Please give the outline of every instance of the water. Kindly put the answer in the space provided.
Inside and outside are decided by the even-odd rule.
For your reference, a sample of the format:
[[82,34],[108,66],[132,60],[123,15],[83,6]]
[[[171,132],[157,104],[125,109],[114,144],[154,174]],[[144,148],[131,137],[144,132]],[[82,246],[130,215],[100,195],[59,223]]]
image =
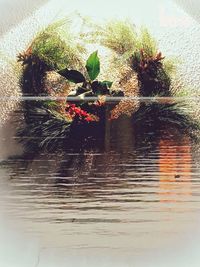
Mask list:
[[[188,237],[193,229],[198,229],[200,204],[199,144],[187,134],[166,124],[155,127],[133,127],[131,119],[123,118],[118,121],[111,122],[106,128],[103,138],[97,144],[85,149],[80,153],[71,149],[64,151],[56,151],[49,153],[42,153],[30,159],[10,158],[1,167],[1,184],[0,209],[1,215],[16,231],[20,231],[30,238],[37,238],[42,249],[59,251],[62,258],[71,255],[86,255],[103,258],[104,261],[108,255],[119,263],[117,259],[121,259],[123,264],[118,266],[125,266],[125,261],[131,263],[135,257],[143,258],[163,250],[183,247],[183,241],[187,246]],[[58,266],[53,264],[49,266]]]
[[[130,122],[120,122],[119,129],[114,128],[110,134],[108,130],[104,146],[94,148],[79,155],[73,151],[68,151],[63,154],[57,153],[39,155],[32,160],[7,160],[6,164],[0,166],[0,267],[20,267],[103,266],[146,266],[160,267],[165,266],[199,266],[200,259],[199,254],[199,151],[198,144],[184,134],[177,133],[176,129],[162,129],[161,133],[155,133],[156,128],[146,130],[133,128]],[[183,63],[180,67],[182,76],[180,81],[198,88],[199,84],[198,71],[199,63],[196,54],[199,35],[199,25],[169,1],[149,1],[149,7],[144,10],[147,1],[135,2],[131,0],[113,5],[112,1],[106,3],[106,9],[100,2],[93,5],[89,1],[83,5],[77,1],[68,2],[64,1],[53,1],[7,34],[1,42],[1,50],[14,60],[19,52],[23,51],[38,30],[50,22],[61,9],[65,14],[75,9],[84,14],[103,20],[113,17],[128,18],[134,23],[147,25],[159,41],[161,50],[166,54],[172,54],[182,59]],[[15,155],[18,147],[14,141],[15,127],[8,123],[7,127],[0,128],[0,159],[6,159],[11,155]],[[4,32],[22,18],[31,4],[29,0],[28,6],[20,6],[20,12],[11,12],[10,8],[4,10],[5,2],[2,7],[5,19],[0,32]],[[9,74],[2,70],[2,96],[16,95],[17,79],[9,67]],[[5,119],[5,115],[1,113],[0,120]],[[11,120],[15,122],[15,114]]]

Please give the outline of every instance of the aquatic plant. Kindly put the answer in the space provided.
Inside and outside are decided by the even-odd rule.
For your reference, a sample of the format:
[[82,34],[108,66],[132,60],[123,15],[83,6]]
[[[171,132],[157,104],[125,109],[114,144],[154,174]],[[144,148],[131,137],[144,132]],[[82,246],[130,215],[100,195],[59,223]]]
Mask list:
[[[69,147],[84,147],[88,140],[100,140],[105,132],[105,122],[108,118],[113,120],[113,109],[120,110],[116,119],[120,116],[133,116],[133,126],[138,127],[151,127],[158,128],[164,125],[171,125],[189,133],[191,129],[198,129],[197,123],[186,114],[182,113],[182,109],[176,103],[155,103],[147,104],[136,101],[132,105],[131,100],[127,102],[124,96],[131,97],[133,91],[135,96],[173,96],[173,91],[171,87],[171,73],[175,71],[174,62],[165,58],[158,50],[157,43],[147,30],[143,28],[138,32],[135,27],[128,22],[121,22],[117,21],[108,23],[105,27],[99,26],[90,34],[90,38],[97,38],[96,41],[114,51],[113,58],[123,77],[117,77],[119,86],[123,86],[117,91],[112,89],[113,80],[98,80],[102,64],[99,58],[98,51],[91,53],[85,63],[80,54],[81,48],[84,53],[85,50],[74,43],[73,37],[68,30],[65,39],[59,30],[60,24],[54,24],[38,34],[26,52],[19,55],[18,60],[23,65],[23,72],[21,80],[22,95],[63,97],[61,100],[35,101],[24,101],[22,106],[25,119],[20,128],[18,135],[26,150],[35,153],[40,150],[63,149]],[[53,84],[45,82],[49,73],[56,77],[56,81],[62,84],[54,90]],[[105,106],[106,96],[113,97],[118,97],[109,109]],[[84,101],[88,97],[93,97],[88,101]]]
[[[79,86],[73,91],[73,96],[80,97],[80,101],[86,96],[93,96],[97,98],[88,103],[83,101],[76,103],[67,103],[67,95],[65,100],[54,100],[40,101],[36,99],[31,101],[27,100],[23,101],[23,111],[26,124],[21,126],[21,128],[18,132],[21,142],[25,145],[25,149],[33,152],[42,149],[48,150],[57,147],[66,146],[65,141],[69,139],[75,127],[76,129],[82,125],[93,124],[93,128],[97,123],[100,125],[99,121],[104,117],[105,109],[102,100],[98,100],[98,96],[109,95],[117,95],[111,91],[112,82],[108,81],[98,81],[97,78],[100,72],[100,62],[97,50],[88,57],[86,64],[87,75],[86,77],[80,72],[76,70],[65,68],[58,71],[58,74],[66,79],[66,82],[71,82]],[[21,84],[23,95],[29,94],[30,95],[38,96],[45,93],[47,95],[52,92],[45,91],[45,87],[43,83],[45,72],[50,69],[45,62],[33,55],[31,49],[28,55],[20,55],[19,59],[25,67],[23,74],[23,83]],[[39,64],[33,64],[33,59],[38,63]]]

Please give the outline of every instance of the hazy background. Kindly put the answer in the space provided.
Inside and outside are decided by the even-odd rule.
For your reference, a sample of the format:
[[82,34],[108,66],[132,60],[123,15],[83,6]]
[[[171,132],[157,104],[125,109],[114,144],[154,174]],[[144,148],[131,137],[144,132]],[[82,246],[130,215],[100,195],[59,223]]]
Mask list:
[[0,35],[1,35],[13,27],[18,23],[24,19],[32,14],[34,10],[38,9],[41,5],[48,1],[49,0],[10,0],[12,1],[6,0],[0,0],[1,11],[0,12]]

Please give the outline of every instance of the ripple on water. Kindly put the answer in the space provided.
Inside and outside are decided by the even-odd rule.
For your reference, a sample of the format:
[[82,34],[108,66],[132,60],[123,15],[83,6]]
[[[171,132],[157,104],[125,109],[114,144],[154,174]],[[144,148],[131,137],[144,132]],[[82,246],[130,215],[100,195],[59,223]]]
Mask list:
[[[79,153],[71,150],[60,153],[42,153],[33,159],[9,158],[1,167],[1,212],[21,224],[24,231],[33,235],[39,235],[45,244],[74,248],[87,247],[108,247],[123,250],[140,250],[152,247],[151,241],[158,247],[161,243],[171,241],[177,238],[192,227],[198,220],[200,194],[199,157],[198,144],[193,142],[188,136],[173,129],[164,129],[158,133],[135,131],[127,127],[126,132],[113,125],[110,129],[110,138],[105,147],[98,147]],[[159,235],[159,240],[155,237]]]

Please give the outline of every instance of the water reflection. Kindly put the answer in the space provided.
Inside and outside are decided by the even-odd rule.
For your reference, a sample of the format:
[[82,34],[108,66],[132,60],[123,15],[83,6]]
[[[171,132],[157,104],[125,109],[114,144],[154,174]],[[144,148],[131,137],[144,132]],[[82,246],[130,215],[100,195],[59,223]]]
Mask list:
[[160,157],[159,159],[160,187],[160,191],[159,193],[161,201],[166,202],[170,202],[183,201],[186,199],[182,196],[187,196],[192,194],[191,184],[192,168],[192,159],[191,142],[188,136],[183,135],[183,136],[177,133],[175,135],[169,132],[168,132],[159,140],[159,153]]
[[146,120],[142,123],[134,118],[122,117],[118,120],[107,123],[101,132],[98,131],[96,142],[92,139],[86,140],[84,147],[77,149],[68,148],[48,153],[41,153],[33,157],[17,158],[10,159],[1,167],[2,177],[2,190],[0,199],[6,215],[19,221],[24,231],[39,235],[45,246],[49,246],[79,249],[109,248],[132,253],[152,248],[152,243],[155,249],[164,243],[171,242],[191,228],[197,219],[198,207],[200,196],[198,192],[200,183],[199,174],[199,155],[197,143],[194,143],[189,134],[172,124],[160,123]]

